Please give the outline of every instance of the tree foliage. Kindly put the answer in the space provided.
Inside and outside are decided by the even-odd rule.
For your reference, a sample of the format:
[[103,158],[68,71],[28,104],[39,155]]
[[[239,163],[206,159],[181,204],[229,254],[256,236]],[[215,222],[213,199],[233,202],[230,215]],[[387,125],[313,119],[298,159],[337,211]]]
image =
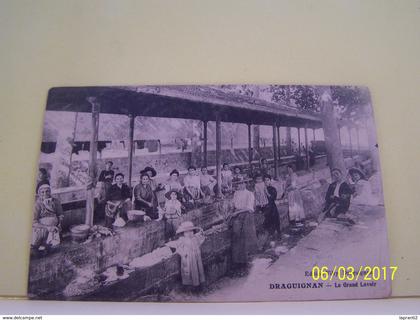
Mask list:
[[[331,88],[332,100],[335,106],[337,119],[343,124],[348,125],[359,125],[365,116],[364,105],[368,103],[370,98],[367,88],[355,86],[332,86]],[[299,109],[304,111],[321,112],[318,94],[315,86],[289,86],[271,85],[269,89],[272,94],[272,101],[276,103],[285,103],[294,106]]]

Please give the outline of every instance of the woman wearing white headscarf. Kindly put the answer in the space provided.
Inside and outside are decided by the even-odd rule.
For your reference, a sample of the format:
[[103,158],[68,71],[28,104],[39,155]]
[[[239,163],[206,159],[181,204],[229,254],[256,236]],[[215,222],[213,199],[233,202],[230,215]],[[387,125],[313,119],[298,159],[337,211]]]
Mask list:
[[60,242],[61,221],[63,217],[63,212],[61,204],[59,200],[51,196],[51,186],[44,184],[38,187],[38,197],[35,203],[33,215],[33,229],[31,245],[32,249],[44,249],[58,245]]

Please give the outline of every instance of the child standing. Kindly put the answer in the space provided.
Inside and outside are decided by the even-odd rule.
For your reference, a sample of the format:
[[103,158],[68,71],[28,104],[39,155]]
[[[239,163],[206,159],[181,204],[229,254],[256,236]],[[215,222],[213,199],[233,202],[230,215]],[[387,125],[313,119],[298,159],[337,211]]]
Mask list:
[[174,190],[167,192],[165,196],[166,198],[165,204],[163,212],[163,217],[165,221],[165,234],[168,240],[174,236],[177,229],[178,228],[181,215],[181,203],[179,200],[179,195],[177,191]]
[[181,271],[182,283],[185,289],[190,289],[195,290],[199,288],[201,284],[205,282],[204,268],[202,262],[200,246],[205,240],[204,234],[202,229],[194,226],[191,221],[184,221],[179,227],[176,232],[176,234],[182,234],[178,240],[169,242],[165,245],[175,249],[177,253],[181,256]]

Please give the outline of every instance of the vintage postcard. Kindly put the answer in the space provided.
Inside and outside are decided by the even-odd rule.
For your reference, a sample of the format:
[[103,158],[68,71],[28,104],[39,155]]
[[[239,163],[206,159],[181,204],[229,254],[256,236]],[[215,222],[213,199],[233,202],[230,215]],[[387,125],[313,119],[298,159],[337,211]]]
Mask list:
[[387,298],[391,292],[391,282],[396,270],[389,263],[387,234],[378,147],[370,94],[366,87],[349,86],[262,85],[55,87],[48,94],[39,162],[39,173],[34,194],[33,217],[28,286],[29,299],[63,300],[190,302],[214,302]]

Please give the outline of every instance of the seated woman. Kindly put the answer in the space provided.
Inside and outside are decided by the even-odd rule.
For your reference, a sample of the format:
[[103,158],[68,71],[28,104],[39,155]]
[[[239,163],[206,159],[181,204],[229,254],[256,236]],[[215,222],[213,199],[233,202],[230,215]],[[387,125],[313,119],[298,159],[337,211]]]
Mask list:
[[196,173],[196,169],[193,165],[188,168],[188,173],[184,178],[184,194],[185,198],[188,203],[195,203],[195,201],[199,200],[203,194],[201,190],[200,178]]
[[326,194],[325,201],[325,206],[323,212],[328,216],[332,217],[336,217],[337,215],[346,213],[348,211],[350,204],[350,200],[352,193],[352,191],[350,187],[343,177],[341,170],[337,168],[333,168],[331,172],[332,177],[333,181],[329,186]]
[[109,189],[107,197],[107,202],[105,208],[105,227],[111,228],[113,223],[115,222],[116,218],[120,217],[126,221],[128,220],[127,215],[128,210],[130,210],[132,206],[131,203],[131,192],[129,187],[124,182],[124,175],[121,173],[117,173],[115,176],[115,182]]
[[59,200],[52,197],[50,185],[44,184],[39,186],[38,191],[38,197],[36,200],[33,213],[32,238],[31,245],[31,250],[46,250],[59,244],[60,242],[61,222],[63,218],[63,212],[61,204]]
[[180,181],[179,180],[179,176],[180,174],[178,170],[175,169],[171,171],[169,175],[170,176],[166,183],[164,187],[166,193],[173,190],[174,191],[181,192],[182,190],[182,185]]
[[224,163],[222,167],[221,174],[221,189],[223,194],[232,192],[232,183],[233,175],[231,170],[230,169],[228,164],[226,163]]
[[142,173],[140,177],[140,183],[134,187],[134,204],[135,210],[140,210],[145,211],[147,216],[152,219],[158,219],[158,213],[157,209],[155,205],[156,201],[155,199],[155,195],[150,184],[150,178],[146,173]]
[[373,194],[372,189],[370,183],[366,178],[363,172],[357,168],[352,168],[348,170],[354,184],[354,188],[353,197],[351,202],[358,205],[377,205],[378,201]]
[[210,201],[210,198],[213,192],[212,191],[216,183],[216,179],[208,173],[207,167],[202,167],[201,169],[200,182],[201,190],[204,195],[205,201]]
[[162,183],[157,183],[154,178],[157,174],[157,171],[152,167],[146,166],[141,172],[140,170],[140,174],[147,174],[149,177],[149,183],[152,189],[152,190],[155,194],[155,201],[154,206],[157,207],[159,203],[163,205],[165,201],[165,189]]
[[140,175],[147,174],[149,178],[149,184],[151,187],[153,192],[154,191],[156,190],[158,185],[154,179],[153,179],[157,174],[156,170],[152,167],[147,166],[142,170],[140,171]]

